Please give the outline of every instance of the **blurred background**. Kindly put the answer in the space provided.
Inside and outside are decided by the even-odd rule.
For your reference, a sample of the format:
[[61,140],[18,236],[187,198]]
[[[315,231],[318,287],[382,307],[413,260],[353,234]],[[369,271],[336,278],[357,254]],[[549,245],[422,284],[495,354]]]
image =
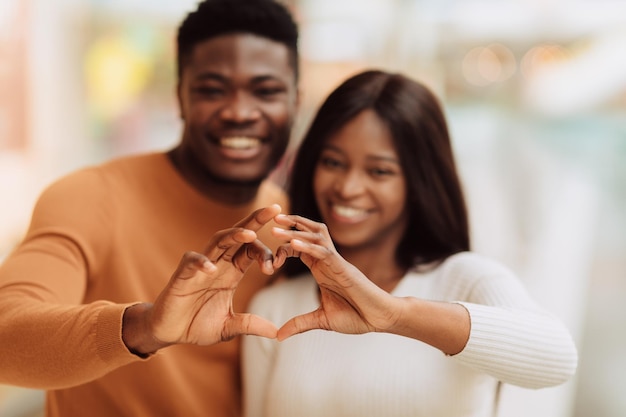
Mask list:
[[[440,96],[446,110],[469,203],[475,249],[511,265],[540,303],[561,317],[571,331],[580,350],[578,375],[563,386],[536,391],[505,387],[500,417],[623,417],[626,413],[626,355],[626,311],[622,302],[626,291],[626,0],[285,0],[301,24],[302,80],[303,104],[294,135],[295,147],[324,96],[346,77],[368,66],[396,70],[425,82]],[[178,142],[181,126],[175,101],[174,40],[177,23],[196,6],[196,0],[0,0],[0,260],[18,243],[26,229],[34,201],[45,186],[68,171],[126,154],[167,149]],[[0,416],[41,416],[42,392],[0,385]],[[280,182],[285,174],[278,170],[275,178]]]

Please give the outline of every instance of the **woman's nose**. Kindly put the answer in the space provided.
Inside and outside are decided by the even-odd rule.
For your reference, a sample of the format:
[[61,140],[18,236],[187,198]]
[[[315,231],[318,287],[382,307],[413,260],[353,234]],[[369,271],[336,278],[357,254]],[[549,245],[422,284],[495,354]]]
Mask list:
[[362,176],[357,172],[350,170],[340,176],[335,180],[334,187],[335,192],[336,192],[344,198],[352,197],[359,194],[363,192],[365,188],[364,182]]

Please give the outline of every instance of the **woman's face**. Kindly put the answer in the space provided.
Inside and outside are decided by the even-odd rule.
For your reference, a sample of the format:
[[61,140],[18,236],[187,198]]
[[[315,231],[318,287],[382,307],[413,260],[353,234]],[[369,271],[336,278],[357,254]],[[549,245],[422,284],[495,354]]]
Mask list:
[[350,248],[369,247],[383,245],[394,248],[398,246],[408,224],[408,216],[406,210],[406,182],[397,152],[394,147],[390,131],[373,110],[364,110],[333,135],[328,138],[322,150],[314,172],[313,185],[316,200],[323,220],[327,225],[337,247]]

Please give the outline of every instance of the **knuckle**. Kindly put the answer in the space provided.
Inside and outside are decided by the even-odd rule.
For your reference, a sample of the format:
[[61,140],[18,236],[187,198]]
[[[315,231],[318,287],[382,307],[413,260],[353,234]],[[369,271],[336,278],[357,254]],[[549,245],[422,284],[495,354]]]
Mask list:
[[199,259],[199,254],[193,251],[186,251],[183,255],[183,260],[187,262],[191,262],[195,261]]

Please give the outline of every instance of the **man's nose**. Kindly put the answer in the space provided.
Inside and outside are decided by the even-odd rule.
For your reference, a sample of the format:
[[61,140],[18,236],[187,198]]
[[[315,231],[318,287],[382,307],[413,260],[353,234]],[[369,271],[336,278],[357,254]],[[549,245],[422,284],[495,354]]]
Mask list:
[[254,121],[260,119],[261,113],[254,99],[247,94],[238,92],[232,95],[222,109],[220,114],[222,119],[234,123],[244,123]]

